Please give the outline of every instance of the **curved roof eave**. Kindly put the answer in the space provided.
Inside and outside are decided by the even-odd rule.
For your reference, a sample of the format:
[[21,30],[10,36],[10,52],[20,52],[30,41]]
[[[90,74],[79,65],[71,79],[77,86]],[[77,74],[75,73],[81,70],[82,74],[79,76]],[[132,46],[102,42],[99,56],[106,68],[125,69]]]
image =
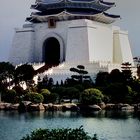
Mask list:
[[35,4],[37,5],[32,5],[31,8],[34,9],[38,10],[39,11],[45,11],[49,9],[49,10],[53,10],[61,8],[67,8],[65,9],[70,8],[78,8],[76,9],[80,8],[84,9],[87,8],[100,11],[105,11],[111,8],[111,6],[106,5],[102,4],[102,5],[98,3],[92,5],[90,4],[82,5],[78,4],[80,5],[77,4],[73,5],[69,5],[65,4],[67,5],[57,4],[50,4],[40,3]]
[[78,3],[99,3],[104,4],[110,6],[111,4],[111,6],[116,4],[113,2],[106,2],[102,0],[84,0],[86,1],[82,0],[36,0],[35,4],[36,3],[42,3],[51,4],[63,2],[67,2]]
[[111,7],[115,6],[115,2],[106,2],[102,0],[99,1],[99,2],[106,5],[113,6]]
[[82,15],[80,14],[72,13],[71,11],[71,13],[66,11],[62,11],[61,13],[49,15],[41,16],[36,15],[32,15],[32,18],[31,16],[30,21],[32,20],[41,21],[39,22],[44,22],[50,17],[57,17],[59,20],[59,17],[61,17],[65,19],[66,18],[68,18],[68,16],[79,17],[86,17],[98,22],[107,23],[105,24],[110,24],[116,21],[116,19],[120,18],[120,16],[112,15],[108,15],[110,14],[104,13],[104,12],[93,15],[87,14]]

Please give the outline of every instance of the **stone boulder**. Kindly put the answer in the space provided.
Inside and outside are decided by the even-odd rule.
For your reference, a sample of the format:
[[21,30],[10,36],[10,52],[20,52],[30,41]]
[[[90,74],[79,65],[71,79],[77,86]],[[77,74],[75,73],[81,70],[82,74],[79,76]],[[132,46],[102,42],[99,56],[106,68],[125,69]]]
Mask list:
[[42,103],[41,102],[38,106],[39,111],[41,111],[45,110],[45,109]]
[[137,110],[140,111],[140,103],[138,103],[137,106]]
[[106,108],[106,104],[103,102],[102,102],[98,104],[101,109],[105,109]]
[[62,107],[64,107],[60,104],[56,105],[53,105],[54,112],[55,111],[62,111]]
[[17,103],[18,104],[5,103],[0,103],[0,110],[18,110],[19,104]]
[[101,107],[97,105],[89,105],[79,104],[80,111],[85,112],[86,113],[87,111],[87,113],[95,111],[97,111],[101,110]]
[[34,103],[30,104],[27,106],[27,111],[40,111],[45,110],[45,109],[42,103],[36,104],[32,104]]
[[2,103],[1,101],[0,106],[0,110],[4,110],[5,108],[5,103]]
[[121,108],[122,111],[134,111],[134,106],[130,106],[129,104],[124,104]]
[[115,105],[116,104],[109,103],[107,105],[106,103],[106,108],[104,109],[109,110],[110,110],[114,109]]
[[49,104],[43,104],[45,111],[49,110]]
[[11,104],[9,108],[11,110],[18,110],[19,106],[19,103],[15,104]]
[[117,110],[121,110],[121,108],[125,105],[122,103],[117,103],[119,104],[115,104],[114,109]]
[[11,103],[4,103],[4,110],[11,110]]
[[100,106],[96,105],[90,105],[88,106],[91,111],[97,111],[102,110]]
[[63,104],[62,105],[62,110],[65,111],[78,111],[79,109],[79,108],[76,104],[72,103],[65,103]]

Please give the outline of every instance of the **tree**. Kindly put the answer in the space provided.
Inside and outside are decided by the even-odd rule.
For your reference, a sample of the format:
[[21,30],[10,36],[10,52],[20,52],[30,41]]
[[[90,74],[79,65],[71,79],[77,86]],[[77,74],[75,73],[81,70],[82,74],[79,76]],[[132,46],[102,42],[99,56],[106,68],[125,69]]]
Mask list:
[[135,103],[139,103],[140,101],[140,80],[138,79],[134,79],[132,83],[131,81],[131,85],[130,85],[133,93],[132,97],[133,95],[133,100],[132,98],[134,104]]
[[10,81],[12,81],[14,77],[14,73],[15,67],[11,64],[8,62],[0,62],[0,86],[1,84],[0,88],[2,89],[3,87],[8,88],[6,87],[10,86]]
[[114,69],[110,72],[109,77],[109,82],[112,83],[123,83],[124,81],[124,77],[122,72],[118,69]]
[[48,78],[48,76],[46,75],[44,76],[42,82],[41,80],[38,82],[38,86],[39,90],[44,89],[46,88],[50,90],[53,86],[54,84],[53,78]]
[[33,65],[26,64],[22,64],[24,65],[18,66],[15,70],[15,83],[18,84],[23,81],[25,82],[27,86],[31,84],[33,80],[34,74],[35,72],[32,66]]
[[131,63],[127,62],[124,63],[122,63],[122,67],[120,68],[122,68],[122,72],[125,82],[125,83],[129,83],[133,80],[132,73],[132,69],[131,71],[132,67]]
[[65,97],[69,98],[70,100],[71,102],[72,100],[73,99],[78,99],[79,101],[80,95],[80,91],[77,89],[73,87],[69,87],[65,89]]
[[125,103],[128,101],[126,100],[127,96],[131,94],[130,92],[132,91],[128,89],[130,88],[126,85],[122,83],[111,83],[111,84],[107,86],[103,93],[109,97],[109,101],[115,103]]
[[59,102],[59,104],[61,100],[66,94],[66,89],[67,88],[63,87],[59,86],[61,87],[55,87],[52,89],[51,90],[52,93],[56,93],[58,96]]
[[78,65],[77,68],[70,68],[70,71],[76,73],[76,75],[72,75],[71,77],[72,79],[77,81],[83,83],[84,80],[89,78],[91,77],[87,76],[88,72],[86,71],[84,66],[80,65]]
[[54,84],[53,78],[49,78],[47,87],[50,89],[51,89]]
[[82,104],[86,104],[90,105],[95,104],[102,102],[104,96],[103,95],[101,91],[95,88],[92,88],[84,90],[81,96],[81,102]]
[[42,89],[41,91],[41,95],[43,95],[44,99],[44,103],[54,103],[56,101],[57,97],[58,96],[54,93],[52,93],[47,89]]
[[95,82],[96,86],[106,86],[108,84],[109,80],[109,73],[107,72],[99,72],[96,77]]
[[138,57],[134,57],[133,60],[134,58],[134,62],[136,62],[137,66],[136,65],[137,69],[137,75],[139,80],[140,78],[140,58]]
[[21,86],[14,86],[12,89],[16,91],[18,97],[19,95],[19,97],[23,95],[24,95],[25,91],[24,90]]
[[15,103],[17,98],[16,99],[17,95],[15,90],[7,90],[6,92],[2,93],[2,101],[10,103]]

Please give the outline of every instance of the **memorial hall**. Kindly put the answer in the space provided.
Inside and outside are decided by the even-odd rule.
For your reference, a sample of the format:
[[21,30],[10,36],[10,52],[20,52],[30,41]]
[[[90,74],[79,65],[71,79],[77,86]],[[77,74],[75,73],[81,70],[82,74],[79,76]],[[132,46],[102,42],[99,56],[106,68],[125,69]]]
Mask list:
[[83,65],[93,79],[99,71],[103,71],[110,72],[112,69],[121,68],[121,64],[127,62],[131,63],[133,66],[133,59],[130,45],[128,37],[128,32],[122,30],[117,26],[112,25],[116,20],[120,20],[120,15],[113,15],[107,11],[116,6],[114,2],[108,2],[104,0],[36,0],[35,4],[31,5],[32,12],[30,16],[26,18],[26,22],[21,29],[16,27],[10,54],[9,60],[12,64],[17,65],[21,64],[28,63],[32,64],[35,69],[40,71],[37,76],[42,77],[46,75],[53,78],[55,81],[59,81],[64,80],[72,75],[72,73],[69,69],[78,65]]

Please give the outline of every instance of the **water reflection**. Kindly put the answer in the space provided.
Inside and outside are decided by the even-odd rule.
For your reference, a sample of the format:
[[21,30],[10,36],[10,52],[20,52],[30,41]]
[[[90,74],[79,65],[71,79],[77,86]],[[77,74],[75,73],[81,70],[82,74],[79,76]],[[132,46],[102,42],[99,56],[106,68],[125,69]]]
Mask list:
[[92,112],[88,113],[82,112],[82,116],[85,117],[89,117],[104,118],[111,118],[114,119],[112,118],[117,119],[127,119],[131,117],[133,117],[134,112],[132,111],[107,111],[104,110],[100,111]]
[[17,111],[0,111],[0,116],[3,117],[9,117],[17,119],[23,119],[23,115],[25,119],[30,120],[30,119],[33,120],[38,118],[41,119],[52,119],[52,117],[59,118],[69,118],[86,117],[102,118],[123,119],[127,119],[131,117],[138,117],[140,120],[140,112],[128,111],[109,111],[101,110],[103,111],[86,112],[78,112],[64,111],[66,112],[58,111],[54,111],[56,112],[50,111],[45,111],[47,112],[42,111],[38,112],[38,111],[22,113],[18,113]]
[[79,127],[82,125],[87,132],[91,134],[97,133],[97,134],[100,138],[100,140],[139,140],[140,138],[140,112],[120,111],[101,111],[89,113],[70,112],[70,111],[63,112],[59,111],[55,112],[33,112],[19,113],[15,111],[0,111],[0,139],[5,140],[9,140],[13,139],[17,140],[21,138],[27,134],[35,129],[40,128],[68,128],[66,127],[75,128]]
[[140,121],[140,111],[136,112],[134,112],[133,116],[134,118],[138,118]]

